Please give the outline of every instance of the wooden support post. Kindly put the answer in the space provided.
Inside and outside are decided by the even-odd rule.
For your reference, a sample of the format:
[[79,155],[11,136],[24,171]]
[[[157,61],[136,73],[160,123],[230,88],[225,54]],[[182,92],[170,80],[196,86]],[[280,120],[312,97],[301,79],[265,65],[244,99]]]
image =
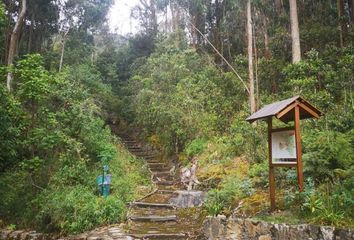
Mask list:
[[300,192],[302,192],[304,188],[303,185],[303,176],[302,157],[302,148],[301,144],[300,127],[300,109],[298,105],[296,105],[295,108],[295,121],[294,119],[295,131],[296,148],[297,162],[297,169],[298,183]]
[[272,163],[272,121],[272,117],[270,117],[267,119],[268,123],[268,141],[269,159],[269,186],[270,196],[271,207],[270,209],[272,213],[274,211],[276,206],[275,201],[275,182],[274,167]]

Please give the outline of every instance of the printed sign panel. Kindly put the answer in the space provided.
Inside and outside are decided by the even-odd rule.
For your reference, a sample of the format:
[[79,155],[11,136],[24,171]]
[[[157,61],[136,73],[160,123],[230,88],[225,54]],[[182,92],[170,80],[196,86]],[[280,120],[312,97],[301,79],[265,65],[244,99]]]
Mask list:
[[272,135],[272,155],[273,161],[280,162],[294,162],[297,156],[296,155],[295,130],[285,130],[287,131],[273,132]]

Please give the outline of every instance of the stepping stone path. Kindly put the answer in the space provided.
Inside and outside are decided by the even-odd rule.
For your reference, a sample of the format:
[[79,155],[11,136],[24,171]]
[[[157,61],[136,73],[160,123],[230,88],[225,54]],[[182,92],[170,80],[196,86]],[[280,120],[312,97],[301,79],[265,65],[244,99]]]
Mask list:
[[152,179],[156,185],[157,189],[142,199],[130,203],[130,212],[128,215],[128,222],[125,228],[126,234],[134,239],[164,239],[168,240],[181,239],[196,239],[201,227],[201,222],[199,218],[201,215],[198,208],[192,209],[179,209],[170,203],[170,199],[175,196],[177,190],[183,189],[179,179],[171,163],[161,161],[155,152],[142,147],[138,142],[126,136],[123,141],[129,151],[136,156],[144,158],[147,163],[152,175]]

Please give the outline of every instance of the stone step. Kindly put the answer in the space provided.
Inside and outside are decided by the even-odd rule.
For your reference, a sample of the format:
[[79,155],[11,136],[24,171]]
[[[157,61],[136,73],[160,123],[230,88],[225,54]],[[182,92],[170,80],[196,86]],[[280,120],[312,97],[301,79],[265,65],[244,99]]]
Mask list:
[[158,181],[154,183],[158,185],[171,186],[177,184],[173,181]]
[[176,180],[172,177],[174,176],[167,175],[159,176],[153,175],[152,179],[157,182],[158,181],[173,181]]
[[177,216],[175,215],[168,215],[164,216],[154,215],[150,215],[148,216],[130,216],[129,219],[133,221],[143,221],[160,222],[175,221],[177,220]]
[[159,169],[163,169],[164,168],[169,170],[167,170],[168,172],[171,168],[167,165],[165,164],[161,164],[151,163],[153,164],[147,163],[150,168],[150,169],[154,169],[154,168]]
[[172,177],[171,173],[168,171],[152,171],[152,174],[155,176],[171,176]]
[[162,194],[172,194],[177,190],[168,190],[164,189],[160,189],[156,191],[157,193]]
[[137,155],[148,154],[148,152],[140,148],[138,149],[130,149],[128,148],[129,151],[133,154]]
[[155,155],[151,155],[149,152],[143,151],[137,152],[131,151],[131,153],[139,157],[146,158],[144,159],[151,157],[156,157]]
[[[164,163],[159,162],[157,163],[147,163],[149,168],[152,169],[169,169],[166,171],[169,171],[170,167]],[[161,171],[162,170],[158,171],[161,172]]]
[[174,209],[175,207],[173,205],[164,203],[157,203],[141,202],[134,202],[130,203],[130,205],[139,207],[150,208],[167,208]]
[[130,150],[142,150],[142,147],[138,145],[129,145],[126,147]]
[[186,234],[182,233],[156,233],[142,234],[138,234],[130,233],[128,235],[134,238],[143,239],[170,239],[168,240],[177,239],[184,239],[188,236]]
[[166,166],[166,164],[162,162],[158,162],[154,163],[148,163],[148,165],[152,167],[155,166]]
[[150,168],[150,171],[153,172],[165,172],[170,170],[167,168]]
[[148,160],[145,159],[147,163],[147,164],[152,163],[157,163],[162,162],[156,159],[146,159]]
[[[148,162],[148,167],[152,170],[150,171],[157,172],[166,172],[170,170],[170,167],[162,163],[163,164],[157,163],[149,164]],[[153,170],[155,169],[158,171]]]

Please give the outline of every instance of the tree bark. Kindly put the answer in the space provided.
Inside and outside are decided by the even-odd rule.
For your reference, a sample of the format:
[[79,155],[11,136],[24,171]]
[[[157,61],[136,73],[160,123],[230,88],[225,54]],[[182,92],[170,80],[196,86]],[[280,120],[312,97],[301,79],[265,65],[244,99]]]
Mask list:
[[[22,28],[26,13],[27,8],[27,4],[26,0],[22,0],[22,5],[19,13],[18,18],[11,35],[10,43],[8,53],[7,62],[7,66],[9,66],[13,64],[14,58],[16,53],[19,36],[20,33]],[[11,90],[11,86],[13,78],[13,75],[10,71],[7,76],[7,87],[10,92]]]
[[156,13],[156,4],[155,0],[151,0],[150,2],[151,18],[151,22],[153,26],[152,27],[154,34],[157,34],[158,30],[157,16]]
[[173,3],[170,1],[169,5],[171,13],[172,28],[172,32],[176,32],[177,28],[177,24],[178,26],[176,19],[177,19],[175,10],[174,3]]
[[65,33],[64,31],[62,37],[61,41],[62,45],[61,54],[59,66],[59,72],[61,72],[63,64],[63,60],[65,48],[66,37],[69,31],[68,29]]
[[354,27],[354,0],[348,0],[348,4],[349,8],[350,16],[351,27]]
[[255,86],[256,84],[255,91],[255,99],[256,105],[255,110],[258,109],[259,105],[259,90],[258,73],[258,55],[257,42],[257,38],[255,25],[254,24],[252,29],[253,31],[253,43],[254,49],[255,67]]
[[281,16],[284,15],[284,9],[283,0],[275,0],[275,5],[277,14]]
[[35,22],[34,17],[35,16],[31,15],[31,23],[29,27],[28,43],[27,46],[27,53],[31,53],[32,49],[33,35],[34,30],[34,26]]
[[255,94],[254,84],[253,63],[253,40],[252,25],[251,8],[251,4],[250,0],[248,0],[247,3],[247,28],[246,26],[247,32],[247,36],[248,48],[247,46],[248,52],[248,60],[249,80],[249,91],[250,89],[249,97],[251,113],[253,113],[256,111]]
[[262,19],[263,17],[263,26],[264,42],[264,48],[265,46],[264,56],[267,58],[265,59],[270,59],[272,54],[271,53],[269,46],[269,42],[268,27],[267,17],[263,14]]
[[337,0],[337,6],[338,20],[339,26],[338,24],[339,33],[340,47],[343,47],[344,45],[345,39],[348,31],[346,23],[344,17],[344,1],[342,0]]
[[289,0],[290,6],[290,14],[291,28],[292,48],[292,61],[293,63],[297,63],[301,61],[301,52],[300,45],[299,26],[298,22],[297,5],[296,0]]

